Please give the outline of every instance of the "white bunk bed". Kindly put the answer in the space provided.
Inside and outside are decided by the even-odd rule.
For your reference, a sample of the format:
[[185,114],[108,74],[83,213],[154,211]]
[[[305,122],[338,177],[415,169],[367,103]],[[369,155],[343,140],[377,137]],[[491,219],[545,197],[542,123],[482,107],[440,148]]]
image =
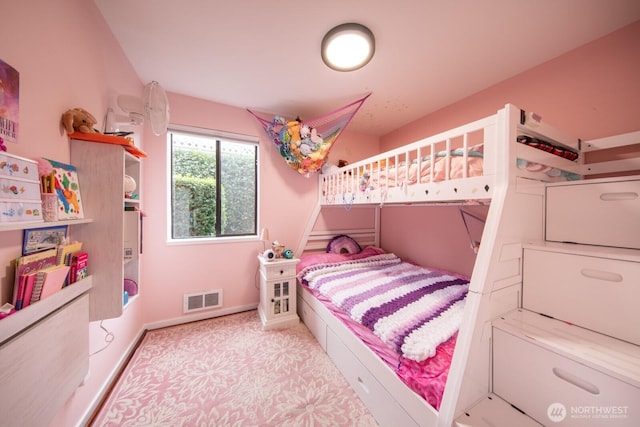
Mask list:
[[[568,180],[580,180],[594,174],[640,170],[640,158],[585,164],[584,155],[589,151],[640,143],[640,132],[588,142],[568,136],[548,125],[537,116],[509,104],[494,115],[333,171],[319,177],[319,199],[297,251],[302,254],[324,251],[328,242],[335,235],[348,234],[364,247],[380,245],[380,209],[387,205],[458,204],[488,204],[488,213],[470,282],[464,313],[439,410],[435,409],[402,382],[392,368],[375,354],[302,285],[298,283],[298,310],[300,316],[382,426],[430,426],[475,425],[490,414],[493,419],[484,425],[539,425],[493,393],[492,360],[492,342],[493,322],[510,323],[500,316],[522,309],[523,247],[545,241],[545,196],[547,186]],[[366,226],[318,228],[316,221],[321,211],[338,207],[349,209],[365,209],[371,214]],[[623,342],[621,351],[631,359],[622,363],[621,371],[631,370],[626,381],[640,390],[640,371],[632,367],[640,358],[637,344]],[[540,149],[517,142],[522,135],[553,145]],[[640,262],[639,248],[622,249],[625,261]],[[640,192],[640,176],[630,177],[634,190]],[[633,239],[640,241],[640,230],[636,230]]]

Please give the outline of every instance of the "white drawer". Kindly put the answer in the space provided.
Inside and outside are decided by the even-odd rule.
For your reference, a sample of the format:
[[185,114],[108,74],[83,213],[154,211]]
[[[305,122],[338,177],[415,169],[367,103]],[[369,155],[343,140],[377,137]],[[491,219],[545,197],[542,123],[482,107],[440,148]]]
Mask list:
[[403,410],[393,397],[359,361],[353,354],[332,331],[327,329],[327,353],[379,424],[383,427],[390,426],[401,426],[405,427],[417,426],[416,422]]
[[640,389],[517,337],[494,327],[493,334],[493,392],[511,403],[544,425],[581,426],[598,426],[609,425],[618,427],[638,425],[638,402],[640,402]]
[[41,201],[11,200],[4,200],[0,199],[0,222],[20,222],[24,221],[43,222],[42,211],[42,205]]
[[326,337],[326,324],[304,300],[300,294],[307,291],[303,289],[299,289],[298,300],[298,313],[300,318],[313,335],[319,344],[325,351],[327,350]]
[[640,345],[640,312],[637,308],[637,303],[640,299],[640,263],[636,262],[524,248],[523,283],[523,308],[550,316],[589,329]]
[[273,280],[278,279],[284,277],[295,277],[296,273],[296,267],[295,263],[273,261],[264,267],[264,273],[267,280]]
[[6,152],[0,151],[0,176],[7,176],[29,180],[39,182],[37,162],[33,160],[13,155]]
[[39,181],[32,181],[20,179],[8,178],[0,177],[0,198],[10,200],[36,201],[37,202],[41,200],[40,189],[40,185]]
[[640,180],[614,181],[607,180],[586,184],[551,186],[547,187],[546,220],[546,240],[555,241],[640,249]]

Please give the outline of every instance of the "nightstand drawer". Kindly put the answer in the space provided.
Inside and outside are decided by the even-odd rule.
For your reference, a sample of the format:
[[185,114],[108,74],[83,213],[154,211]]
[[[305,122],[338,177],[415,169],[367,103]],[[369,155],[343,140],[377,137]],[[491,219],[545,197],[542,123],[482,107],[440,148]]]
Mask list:
[[296,273],[296,265],[291,263],[287,263],[278,261],[272,261],[264,266],[264,270],[265,276],[267,280],[274,280],[285,277],[295,277]]

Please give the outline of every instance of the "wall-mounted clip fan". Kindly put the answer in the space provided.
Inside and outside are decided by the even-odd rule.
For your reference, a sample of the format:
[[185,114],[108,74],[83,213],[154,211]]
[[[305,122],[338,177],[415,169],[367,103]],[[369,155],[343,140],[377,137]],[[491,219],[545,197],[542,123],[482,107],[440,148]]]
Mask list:
[[119,95],[116,101],[117,105],[128,115],[119,115],[114,112],[113,108],[108,108],[105,124],[105,134],[121,134],[120,126],[137,126],[147,122],[155,135],[161,135],[166,133],[169,121],[169,106],[168,99],[164,90],[157,81],[153,81],[145,86],[142,98],[129,95]]

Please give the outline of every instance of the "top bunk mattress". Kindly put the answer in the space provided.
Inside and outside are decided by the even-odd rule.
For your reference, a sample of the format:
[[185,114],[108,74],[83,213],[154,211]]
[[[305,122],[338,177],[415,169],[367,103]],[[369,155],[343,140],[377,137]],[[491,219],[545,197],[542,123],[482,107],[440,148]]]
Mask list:
[[[323,196],[335,197],[339,193],[366,193],[375,190],[412,186],[416,184],[422,184],[484,176],[484,143],[472,146],[467,149],[460,148],[451,150],[443,150],[420,158],[407,161],[402,160],[397,163],[386,159],[372,161],[367,165],[361,166],[351,170],[347,169],[343,172],[344,176],[337,180],[323,179]],[[571,180],[581,179],[580,175],[534,161],[518,158],[515,166],[520,170],[533,173],[540,173],[541,179],[548,181]],[[539,139],[523,135],[519,135],[517,142],[567,160],[574,161],[578,160],[578,153],[567,148],[557,146]],[[356,174],[358,179],[353,179]]]
[[378,203],[464,202],[490,200],[497,184],[504,185],[515,177],[528,178],[543,182],[552,182],[582,179],[584,158],[580,154],[580,141],[565,135],[545,124],[522,116],[523,111],[508,105],[496,114],[342,167],[325,167],[320,179],[321,205],[340,205]]
[[338,318],[394,371],[402,381],[437,410],[441,402],[456,342],[457,334],[462,318],[469,282],[467,278],[440,270],[423,268],[403,261],[395,255],[374,247],[368,247],[358,253],[346,254],[329,253],[304,255],[297,266],[299,282]]

